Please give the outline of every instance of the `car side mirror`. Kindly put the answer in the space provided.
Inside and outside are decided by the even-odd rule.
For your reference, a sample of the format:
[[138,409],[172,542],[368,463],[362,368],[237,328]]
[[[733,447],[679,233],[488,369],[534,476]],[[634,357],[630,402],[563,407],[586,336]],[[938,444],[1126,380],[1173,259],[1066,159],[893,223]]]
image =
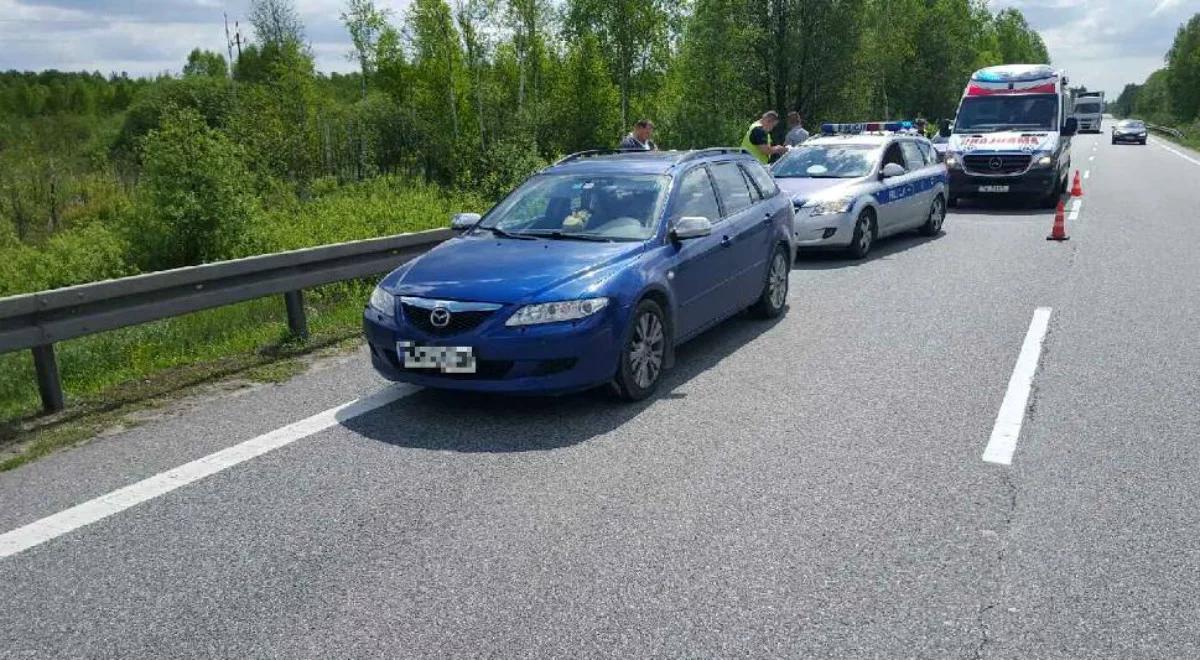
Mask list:
[[886,179],[901,176],[907,173],[907,170],[902,166],[896,163],[887,163],[882,169],[881,174],[881,178]]
[[1078,128],[1078,120],[1074,117],[1068,117],[1061,131],[1061,136],[1068,137],[1076,135]]
[[671,237],[675,240],[680,241],[708,236],[712,233],[712,222],[705,217],[699,216],[685,216],[678,219],[675,223],[671,231]]
[[464,231],[470,229],[476,225],[482,218],[481,214],[475,213],[457,213],[452,216],[450,225],[452,230],[457,231]]
[[951,122],[948,120],[942,120],[939,129],[939,135],[942,137],[947,138],[951,136],[952,134]]

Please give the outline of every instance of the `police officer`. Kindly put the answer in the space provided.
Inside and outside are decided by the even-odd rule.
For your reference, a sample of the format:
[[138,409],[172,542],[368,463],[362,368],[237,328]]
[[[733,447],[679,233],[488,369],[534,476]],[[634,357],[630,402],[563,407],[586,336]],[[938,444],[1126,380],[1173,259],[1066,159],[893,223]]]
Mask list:
[[741,146],[765,164],[769,163],[773,156],[781,155],[787,150],[786,146],[773,144],[771,132],[779,122],[779,115],[774,111],[766,111],[759,120],[751,124],[743,139]]

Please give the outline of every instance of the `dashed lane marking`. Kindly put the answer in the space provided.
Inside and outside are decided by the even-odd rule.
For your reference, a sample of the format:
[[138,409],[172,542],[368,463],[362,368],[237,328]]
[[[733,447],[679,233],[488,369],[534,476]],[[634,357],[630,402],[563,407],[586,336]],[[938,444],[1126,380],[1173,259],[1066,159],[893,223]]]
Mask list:
[[1051,307],[1036,308],[1026,335],[990,438],[982,457],[985,462],[1003,465],[1011,465],[1027,409],[1030,395],[1051,313]]

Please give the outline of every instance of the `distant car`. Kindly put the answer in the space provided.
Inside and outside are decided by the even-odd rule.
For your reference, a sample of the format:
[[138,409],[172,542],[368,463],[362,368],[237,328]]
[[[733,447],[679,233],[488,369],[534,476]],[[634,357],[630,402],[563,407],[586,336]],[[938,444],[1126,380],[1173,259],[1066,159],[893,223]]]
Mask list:
[[1148,131],[1147,127],[1143,121],[1134,119],[1126,119],[1118,122],[1112,129],[1112,144],[1125,143],[1134,143],[1143,145],[1147,144]]
[[451,225],[462,233],[387,275],[373,293],[363,318],[373,366],[386,378],[437,388],[513,393],[558,394],[611,383],[624,398],[637,401],[653,393],[673,359],[674,347],[746,308],[770,319],[785,310],[791,264],[793,208],[761,164],[742,149],[710,149],[690,152],[586,152],[570,156],[536,174],[485,215],[458,214]]
[[822,135],[792,149],[772,166],[772,173],[779,185],[792,199],[796,214],[795,235],[797,248],[843,248],[851,258],[865,258],[877,239],[904,231],[915,230],[930,236],[941,233],[946,213],[948,175],[932,144],[924,138],[894,132],[902,123],[828,124],[822,127]]

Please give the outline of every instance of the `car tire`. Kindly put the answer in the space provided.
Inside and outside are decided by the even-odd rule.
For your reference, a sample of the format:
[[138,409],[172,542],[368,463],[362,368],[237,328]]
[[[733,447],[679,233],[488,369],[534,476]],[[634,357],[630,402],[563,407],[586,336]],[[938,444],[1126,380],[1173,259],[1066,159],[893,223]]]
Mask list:
[[866,258],[874,242],[876,234],[875,220],[869,210],[864,209],[860,214],[856,222],[850,246],[846,249],[846,256],[853,259],[860,260]]
[[787,258],[788,250],[782,246],[776,246],[768,263],[766,278],[762,292],[756,303],[751,307],[751,311],[756,317],[764,319],[772,319],[781,315],[786,306],[789,285],[790,265]]
[[619,363],[614,381],[615,388],[619,396],[626,401],[640,401],[652,395],[662,380],[663,371],[667,363],[669,335],[664,313],[659,304],[647,298],[639,303],[631,317],[630,324],[625,343],[620,352]]
[[941,233],[946,213],[945,203],[941,195],[937,195],[931,205],[930,211],[926,221],[918,230],[919,234],[923,236],[930,237],[936,236]]

